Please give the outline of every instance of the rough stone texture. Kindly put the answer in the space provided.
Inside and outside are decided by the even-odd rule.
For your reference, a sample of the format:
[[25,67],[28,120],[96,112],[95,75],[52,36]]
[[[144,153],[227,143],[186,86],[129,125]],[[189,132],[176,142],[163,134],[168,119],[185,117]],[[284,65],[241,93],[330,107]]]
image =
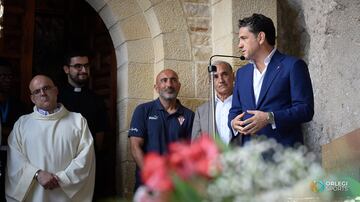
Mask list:
[[192,3],[186,2],[184,1],[183,5],[185,14],[188,17],[210,17],[210,13],[209,4],[199,4],[199,2],[190,2]]
[[211,36],[207,33],[198,33],[194,32],[196,33],[190,33],[190,39],[192,46],[198,47],[207,46],[212,47],[210,46],[211,44]]
[[132,63],[133,62],[129,63],[128,76],[128,89],[128,95],[130,98],[145,99],[152,99],[153,81],[149,76],[149,75],[153,75],[154,68],[153,70],[152,64]]
[[117,66],[118,68],[123,65],[123,64],[128,63],[128,56],[127,43],[124,43],[120,45],[115,47],[116,54]]
[[164,53],[164,59],[182,60],[186,60],[190,61],[191,59],[190,39],[187,31],[183,31],[181,32],[164,33],[163,35]]
[[304,15],[302,11],[302,6],[300,1],[282,1],[278,3],[278,13],[277,36],[277,46],[279,50],[285,52],[290,55],[293,55],[302,58],[306,60],[305,55],[305,51],[307,51],[310,41],[310,37],[308,31],[305,26],[305,20]]
[[[132,197],[135,179],[134,171],[135,171],[136,166],[135,162],[131,161],[124,161],[126,162],[121,162],[120,166],[118,163],[116,166],[118,172],[119,170],[119,175],[121,175],[121,178],[118,178],[118,180],[121,180],[118,187],[117,192],[121,194],[122,196],[130,198]],[[125,186],[119,186],[121,185],[127,185]]]
[[154,53],[152,39],[148,38],[143,39],[134,41],[128,41],[127,44],[129,60],[131,62],[146,63],[153,62],[154,60]]
[[156,63],[162,60],[164,60],[164,42],[163,35],[159,35],[154,38],[153,39],[154,54],[155,58],[154,62]]
[[182,0],[183,2],[187,2],[198,3],[209,3],[209,0]]
[[162,1],[162,2],[153,6],[154,12],[156,15],[159,23],[160,29],[163,33],[167,33],[177,31],[175,32],[183,31],[187,30],[186,22],[184,17],[183,15],[183,11],[179,2],[180,1],[174,0],[165,0],[167,1]]
[[105,25],[108,29],[112,26],[118,21],[116,15],[115,17],[112,11],[112,8],[107,4],[105,4],[101,9],[99,12],[99,14],[103,21]]
[[194,99],[180,98],[181,103],[188,108],[194,111],[195,111],[197,107],[207,101],[207,99]]
[[[127,62],[117,68],[117,102],[118,102],[128,97],[128,62]],[[122,121],[125,121],[121,119],[119,119]],[[118,110],[120,110],[119,107]]]
[[207,33],[210,29],[209,24],[210,26],[210,19],[206,18],[188,18],[187,21],[187,23],[191,32],[203,33]]
[[210,47],[194,47],[192,53],[193,51],[193,56],[194,60],[199,61],[205,61],[209,60],[210,56],[211,58],[212,52],[212,48]]
[[[123,33],[122,30],[121,26],[119,22],[118,22],[112,26],[109,30],[110,35],[112,39],[113,45],[114,47],[118,47],[119,46],[123,43],[125,42],[125,38]],[[119,61],[118,58],[117,61]]]
[[[321,149],[320,145],[324,144],[359,127],[360,123],[360,104],[358,101],[360,97],[359,90],[359,67],[358,62],[360,49],[359,24],[360,2],[356,0],[317,0],[309,2],[304,0],[300,1],[290,0],[282,11],[285,15],[289,8],[298,14],[288,18],[298,25],[299,34],[295,36],[297,40],[306,39],[300,43],[294,42],[295,47],[288,45],[282,47],[286,47],[296,48],[296,50],[290,49],[290,52],[300,55],[304,54],[304,58],[308,62],[314,90],[315,102],[315,113],[313,121],[306,125],[304,129],[306,132],[306,144],[319,154]],[[289,31],[286,27],[282,27],[283,30]]]
[[[199,98],[207,96],[207,90],[203,91],[200,85],[204,83],[204,79],[199,75],[205,75],[207,78],[207,65],[208,61],[212,53],[212,46],[211,32],[212,28],[211,19],[211,6],[208,1],[192,1],[182,0],[183,7],[186,19],[188,26],[188,30],[190,34],[190,39],[192,50],[192,60],[195,61],[193,68],[194,77],[195,81],[194,82],[195,86],[191,89],[195,91],[195,96],[198,100],[194,99],[191,100],[193,104],[192,105],[195,110],[197,104],[199,104],[201,100]],[[197,68],[202,65],[205,71],[199,69]],[[190,104],[191,102],[186,103]]]
[[153,38],[161,34],[162,30],[161,31],[160,26],[157,17],[153,8],[150,9],[144,12],[145,19],[147,20],[148,25],[151,35]]
[[148,0],[137,0],[138,4],[142,9],[144,11],[148,10],[151,6],[151,2]]
[[[212,28],[213,26],[212,33],[212,37],[214,45],[216,45],[218,41],[227,36],[233,32],[232,21],[232,16],[231,3],[228,1],[223,0],[225,1],[220,1],[215,4],[212,5]],[[217,50],[214,46],[214,51]]]
[[195,85],[197,94],[197,98],[205,98],[205,99],[209,98],[210,93],[209,78],[208,67],[209,63],[207,62],[201,62],[203,63],[198,62],[197,64],[196,62],[196,66],[195,73],[196,71],[195,78]]
[[115,0],[109,1],[108,5],[112,8],[114,15],[116,15],[118,19],[119,20],[121,21],[125,19],[141,12],[142,12],[141,8],[139,6],[136,1],[132,0],[123,0],[119,1]]
[[124,37],[128,40],[133,40],[145,38],[150,37],[150,34],[148,26],[143,14],[136,14],[121,21],[121,26],[123,31]]

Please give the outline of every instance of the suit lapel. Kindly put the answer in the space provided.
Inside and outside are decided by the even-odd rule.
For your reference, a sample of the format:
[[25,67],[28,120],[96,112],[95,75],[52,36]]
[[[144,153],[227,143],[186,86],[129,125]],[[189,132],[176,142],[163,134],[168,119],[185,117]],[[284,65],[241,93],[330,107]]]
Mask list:
[[283,57],[284,57],[280,52],[276,50],[267,68],[264,79],[262,85],[260,93],[258,102],[256,106],[257,110],[260,107],[271,84],[278,73],[280,72],[282,63],[280,63]]
[[[216,131],[214,129],[212,124],[213,114],[211,112],[211,99],[208,103],[207,108],[207,113],[209,118],[207,123],[208,125],[208,127],[209,131],[208,131],[210,136],[214,135]],[[216,110],[216,102],[215,105],[215,109],[213,110]]]
[[253,79],[254,75],[254,65],[252,65],[252,71],[250,73],[249,78],[251,78],[250,80],[250,84],[249,88],[251,89],[251,99],[252,109],[255,109],[256,105],[254,90],[253,82],[254,78]]

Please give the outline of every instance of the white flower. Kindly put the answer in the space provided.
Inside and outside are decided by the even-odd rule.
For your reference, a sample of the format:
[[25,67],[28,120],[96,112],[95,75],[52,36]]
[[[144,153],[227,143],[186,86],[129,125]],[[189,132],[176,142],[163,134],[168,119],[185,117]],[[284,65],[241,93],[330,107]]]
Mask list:
[[222,154],[220,158],[223,167],[220,176],[210,183],[207,191],[209,196],[208,200],[216,202],[227,201],[284,201],[292,197],[309,196],[314,196],[310,189],[310,183],[323,175],[323,171],[319,164],[316,160],[315,155],[311,153],[303,146],[296,149],[292,148],[285,148],[272,139],[270,140],[254,140],[247,143],[242,147],[236,148]]

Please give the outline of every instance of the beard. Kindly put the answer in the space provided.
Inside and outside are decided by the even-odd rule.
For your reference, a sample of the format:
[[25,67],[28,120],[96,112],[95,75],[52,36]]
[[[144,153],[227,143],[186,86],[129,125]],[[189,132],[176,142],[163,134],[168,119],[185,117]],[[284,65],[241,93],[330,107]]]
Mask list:
[[161,90],[160,89],[159,96],[166,100],[171,100],[176,99],[176,98],[178,94],[174,88],[169,88]]
[[76,83],[76,84],[81,86],[86,84],[87,83],[89,79],[89,75],[87,73],[85,74],[79,74],[73,75],[69,74],[69,78],[75,83]]

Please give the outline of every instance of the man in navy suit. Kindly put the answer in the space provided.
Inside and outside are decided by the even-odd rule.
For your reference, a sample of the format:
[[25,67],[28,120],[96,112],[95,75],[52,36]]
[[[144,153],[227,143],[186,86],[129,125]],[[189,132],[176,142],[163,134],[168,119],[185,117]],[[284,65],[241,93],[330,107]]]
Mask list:
[[260,135],[264,135],[269,138],[273,138],[285,146],[294,146],[295,143],[303,143],[303,138],[301,130],[301,124],[312,120],[314,112],[314,101],[311,81],[308,69],[306,64],[303,60],[280,53],[275,47],[275,28],[271,19],[261,14],[253,14],[252,16],[239,20],[239,47],[244,57],[249,60],[249,64],[242,67],[237,71],[235,85],[233,95],[232,106],[229,112],[228,125],[232,129],[234,137],[241,140],[242,144],[254,137]]

